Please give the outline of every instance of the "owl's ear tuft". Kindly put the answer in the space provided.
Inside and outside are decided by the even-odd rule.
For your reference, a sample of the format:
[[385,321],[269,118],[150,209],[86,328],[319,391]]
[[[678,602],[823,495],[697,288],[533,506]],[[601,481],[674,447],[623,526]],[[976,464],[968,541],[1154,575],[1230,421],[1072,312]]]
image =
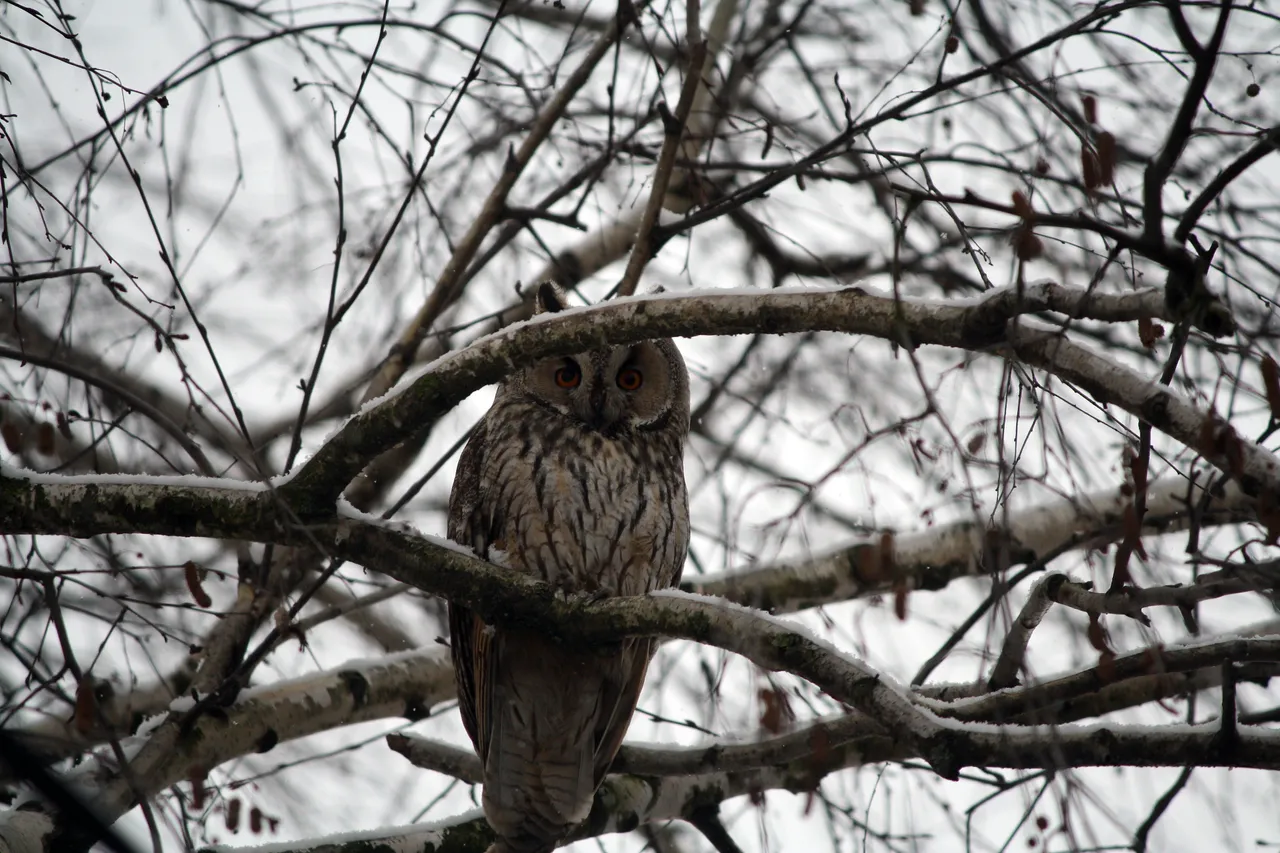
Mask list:
[[554,284],[548,281],[539,285],[536,295],[536,308],[535,313],[554,313],[563,310],[566,302],[563,292]]

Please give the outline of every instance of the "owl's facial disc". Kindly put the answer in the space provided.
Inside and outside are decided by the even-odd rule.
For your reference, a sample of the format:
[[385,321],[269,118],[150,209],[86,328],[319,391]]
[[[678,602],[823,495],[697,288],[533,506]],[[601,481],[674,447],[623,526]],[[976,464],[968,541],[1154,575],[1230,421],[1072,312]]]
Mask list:
[[666,415],[670,406],[670,384],[669,367],[662,353],[656,346],[646,342],[629,347],[593,351],[569,358],[550,359],[535,366],[526,379],[527,388],[536,398],[604,435],[615,435],[621,430],[646,428]]

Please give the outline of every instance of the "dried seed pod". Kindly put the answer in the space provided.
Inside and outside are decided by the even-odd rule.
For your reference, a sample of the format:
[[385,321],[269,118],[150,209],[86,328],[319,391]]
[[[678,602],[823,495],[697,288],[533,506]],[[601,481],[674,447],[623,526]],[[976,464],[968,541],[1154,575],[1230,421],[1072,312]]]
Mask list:
[[1111,185],[1114,181],[1114,172],[1117,158],[1115,137],[1111,132],[1103,131],[1097,135],[1096,142],[1097,155],[1100,168],[1100,180],[1103,185]]

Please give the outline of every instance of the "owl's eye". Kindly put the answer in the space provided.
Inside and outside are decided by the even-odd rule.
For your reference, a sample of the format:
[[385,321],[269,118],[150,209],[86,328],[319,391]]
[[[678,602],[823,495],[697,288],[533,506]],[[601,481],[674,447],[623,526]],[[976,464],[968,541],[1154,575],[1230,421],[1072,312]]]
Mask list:
[[617,383],[620,388],[625,391],[634,391],[640,388],[643,383],[643,375],[639,370],[632,368],[628,368],[619,372],[617,376]]
[[570,361],[563,366],[557,369],[554,375],[554,380],[559,387],[567,389],[571,389],[578,386],[581,380],[581,373],[579,368],[576,363]]

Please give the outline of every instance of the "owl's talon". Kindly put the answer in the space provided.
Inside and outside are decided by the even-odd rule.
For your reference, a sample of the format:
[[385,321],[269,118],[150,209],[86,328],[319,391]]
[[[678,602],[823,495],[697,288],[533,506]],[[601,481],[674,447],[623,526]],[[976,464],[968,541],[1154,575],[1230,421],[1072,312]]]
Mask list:
[[613,591],[607,587],[601,586],[595,590],[579,593],[577,597],[583,604],[594,604],[606,599],[614,595]]
[[573,579],[567,576],[562,576],[557,582],[553,582],[553,595],[557,600],[570,601],[578,594],[574,586]]

